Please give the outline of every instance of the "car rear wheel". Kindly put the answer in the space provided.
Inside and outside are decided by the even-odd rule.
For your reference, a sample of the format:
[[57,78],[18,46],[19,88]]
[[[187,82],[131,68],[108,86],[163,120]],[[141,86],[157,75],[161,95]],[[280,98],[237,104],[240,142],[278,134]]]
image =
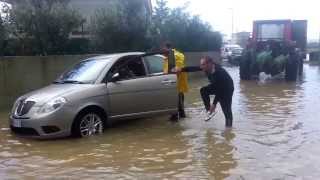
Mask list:
[[97,112],[88,112],[80,114],[78,117],[77,117],[73,126],[72,134],[76,137],[88,137],[100,134],[102,134],[104,130],[104,120],[103,115]]

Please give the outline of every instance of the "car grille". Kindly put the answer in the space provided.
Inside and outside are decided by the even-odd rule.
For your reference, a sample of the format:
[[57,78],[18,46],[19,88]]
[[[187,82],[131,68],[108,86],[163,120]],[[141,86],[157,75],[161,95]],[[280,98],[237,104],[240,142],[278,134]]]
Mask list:
[[24,100],[26,99],[22,100],[19,102],[18,103],[16,110],[16,115],[18,116],[22,116],[28,113],[32,107],[35,103],[34,101],[26,101]]
[[39,136],[39,134],[36,130],[32,128],[28,128],[22,127],[21,128],[10,126],[10,127],[12,131],[13,132],[19,135],[34,136]]
[[60,131],[60,129],[58,127],[54,126],[42,126],[43,131],[47,134],[54,133]]

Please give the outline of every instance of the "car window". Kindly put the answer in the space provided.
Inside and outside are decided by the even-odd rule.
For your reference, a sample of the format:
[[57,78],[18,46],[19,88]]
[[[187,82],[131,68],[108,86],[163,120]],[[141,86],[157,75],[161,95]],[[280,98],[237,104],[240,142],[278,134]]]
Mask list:
[[132,79],[146,76],[146,72],[142,59],[139,57],[127,57],[120,60],[113,66],[108,74],[108,75],[107,79],[110,80],[113,75],[117,73],[119,73],[120,77],[119,79],[122,80]]
[[144,59],[146,63],[149,73],[150,74],[159,74],[163,73],[163,68],[164,58],[161,56],[147,56],[145,57],[144,58]]

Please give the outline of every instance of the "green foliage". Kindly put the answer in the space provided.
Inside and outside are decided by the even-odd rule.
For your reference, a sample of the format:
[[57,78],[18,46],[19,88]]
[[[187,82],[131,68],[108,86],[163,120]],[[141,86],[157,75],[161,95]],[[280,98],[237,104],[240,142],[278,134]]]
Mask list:
[[283,71],[285,66],[286,61],[288,60],[288,56],[282,55],[282,54],[274,58],[272,56],[272,51],[263,51],[259,53],[258,53],[256,58],[257,59],[251,64],[255,66],[251,68],[257,68],[258,72],[264,72],[267,74],[275,75]]
[[0,12],[0,55],[4,55],[4,53],[6,46],[8,38],[8,25],[6,16],[4,15],[6,12],[7,8],[8,7],[4,5],[4,6],[1,7]]
[[[166,0],[157,0],[152,14],[142,0],[109,0],[105,2],[107,6],[96,11],[87,25],[90,27],[89,39],[70,39],[70,33],[75,30],[80,28],[84,21],[79,12],[71,8],[68,4],[69,0],[20,0],[18,4],[13,8],[9,8],[9,18],[6,19],[6,23],[0,22],[0,46],[4,41],[6,48],[0,48],[5,50],[7,55],[38,55],[61,54],[98,53],[106,53],[128,51],[147,51],[152,48],[158,49],[161,43],[165,41],[170,41],[179,49],[185,51],[209,51],[220,50],[222,38],[219,32],[213,31],[211,26],[203,21],[197,16],[192,16],[186,11],[186,7],[182,7],[173,9],[168,8]],[[9,33],[2,33],[7,29]],[[11,36],[8,41],[8,34]]]
[[187,7],[183,7],[172,9],[167,8],[167,0],[157,0],[157,1],[152,20],[153,20],[152,31],[154,34],[153,40],[154,44],[160,44],[164,41],[171,41],[176,47],[185,51],[215,51],[220,50],[222,40],[221,33],[213,31],[210,25],[204,22],[197,16],[193,16],[189,14],[186,10]]
[[93,45],[96,51],[101,52],[129,51],[144,50],[148,44],[147,36],[149,21],[149,19],[146,8],[141,0],[117,0],[115,1],[109,1],[109,6],[103,9],[99,9],[92,18],[91,23],[91,33],[93,37]]
[[66,45],[64,50],[68,53],[66,54],[75,54],[73,55],[80,54],[87,54],[90,48],[89,46],[90,42],[88,38],[76,38],[68,40],[68,41]]
[[[43,55],[52,54],[60,54],[64,53],[64,48],[68,41],[70,32],[74,29],[79,27],[81,22],[81,18],[79,14],[68,6],[67,1],[59,0],[22,0],[16,7],[11,9],[10,16],[11,31],[14,36],[19,39],[21,43],[27,47],[32,47],[31,51],[34,54],[39,54]],[[29,42],[29,45],[24,43]],[[22,51],[25,51],[24,46]]]
[[141,50],[143,51],[151,47],[156,49],[165,41],[170,41],[179,49],[186,51],[212,51],[220,49],[222,40],[220,33],[213,31],[210,25],[204,22],[197,16],[192,16],[186,11],[186,7],[172,9],[168,8],[166,0],[157,0],[153,15],[149,18],[146,10],[141,0],[124,0],[112,1],[109,1],[109,6],[110,7],[98,10],[92,20],[93,45],[98,52],[131,51]]
[[6,38],[5,36],[6,32],[5,28],[4,23],[1,16],[0,17],[0,55],[4,54],[3,53],[5,38]]

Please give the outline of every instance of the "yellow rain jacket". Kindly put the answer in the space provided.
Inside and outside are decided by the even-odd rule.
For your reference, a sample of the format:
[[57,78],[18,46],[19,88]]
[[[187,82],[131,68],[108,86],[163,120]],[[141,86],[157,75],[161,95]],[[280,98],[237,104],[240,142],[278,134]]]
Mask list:
[[[186,93],[188,90],[188,79],[187,74],[186,72],[182,72],[177,74],[177,89],[179,93]],[[175,59],[175,63],[176,67],[181,68],[185,67],[185,56],[180,52],[174,49],[173,48]],[[165,61],[163,65],[163,69],[164,73],[168,73],[169,72],[168,68],[169,64],[168,62],[168,58],[165,58]]]

